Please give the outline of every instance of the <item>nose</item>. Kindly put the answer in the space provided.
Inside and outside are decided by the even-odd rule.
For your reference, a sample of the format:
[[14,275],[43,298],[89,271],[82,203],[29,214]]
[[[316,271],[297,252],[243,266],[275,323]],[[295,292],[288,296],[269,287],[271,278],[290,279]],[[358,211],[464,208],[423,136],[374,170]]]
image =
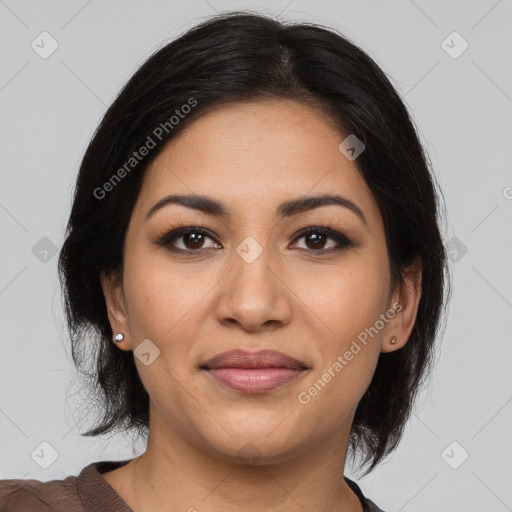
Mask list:
[[232,269],[221,283],[220,294],[216,309],[217,320],[222,324],[252,332],[272,330],[285,326],[291,321],[292,311],[290,299],[290,291],[280,277],[276,262],[267,249],[263,251],[252,263],[247,261],[237,253],[234,253],[232,260]]

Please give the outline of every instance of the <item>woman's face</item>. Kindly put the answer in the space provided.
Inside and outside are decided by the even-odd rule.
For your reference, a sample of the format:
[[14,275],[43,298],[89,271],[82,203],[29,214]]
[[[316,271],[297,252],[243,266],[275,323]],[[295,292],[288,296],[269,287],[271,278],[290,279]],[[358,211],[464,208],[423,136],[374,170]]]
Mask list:
[[[383,223],[376,201],[354,165],[338,148],[344,138],[328,124],[317,111],[288,99],[229,105],[203,115],[169,143],[148,170],[126,233],[123,288],[105,288],[113,330],[126,334],[121,348],[135,351],[137,368],[151,401],[151,428],[169,439],[185,439],[209,453],[228,459],[250,448],[267,461],[283,459],[324,443],[339,443],[348,436],[356,406],[369,385],[380,353],[400,348],[406,341],[413,323],[419,296],[411,298],[392,287]],[[234,350],[253,352],[272,349],[301,362],[295,365],[271,356],[260,360],[260,369],[242,367],[246,361],[235,357],[207,364],[213,357]],[[217,205],[211,213],[173,202],[154,206],[169,195],[206,197]],[[342,198],[337,204],[300,203],[307,198],[330,195]],[[165,235],[184,226],[190,228],[174,237]],[[398,337],[398,345],[389,345],[391,336]]]

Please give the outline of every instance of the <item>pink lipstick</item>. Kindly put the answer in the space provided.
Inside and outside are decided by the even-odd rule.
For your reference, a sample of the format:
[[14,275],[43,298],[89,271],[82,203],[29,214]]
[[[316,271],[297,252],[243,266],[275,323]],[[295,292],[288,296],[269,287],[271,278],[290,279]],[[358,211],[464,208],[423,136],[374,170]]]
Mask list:
[[263,393],[284,385],[296,379],[308,368],[303,362],[279,352],[271,350],[264,350],[256,352],[250,352],[242,350],[234,350],[217,355],[205,362],[201,367],[218,382],[223,385],[241,392],[251,394]]

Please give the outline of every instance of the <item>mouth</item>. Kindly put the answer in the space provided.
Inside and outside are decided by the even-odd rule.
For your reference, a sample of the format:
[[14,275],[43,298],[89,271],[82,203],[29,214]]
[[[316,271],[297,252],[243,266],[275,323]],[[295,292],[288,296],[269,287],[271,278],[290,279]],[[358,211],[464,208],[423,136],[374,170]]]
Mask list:
[[309,369],[305,363],[280,352],[269,350],[264,350],[256,352],[250,352],[242,350],[234,350],[217,355],[207,361],[200,367],[218,383],[226,387],[248,394],[255,394],[267,392],[290,383]]

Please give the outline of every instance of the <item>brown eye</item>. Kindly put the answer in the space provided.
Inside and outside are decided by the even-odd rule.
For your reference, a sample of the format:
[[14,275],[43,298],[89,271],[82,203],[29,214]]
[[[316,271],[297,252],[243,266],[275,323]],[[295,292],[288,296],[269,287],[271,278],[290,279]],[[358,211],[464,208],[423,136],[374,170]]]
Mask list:
[[310,233],[304,236],[307,247],[310,249],[316,250],[320,249],[324,249],[325,243],[330,238],[322,233]]
[[[177,252],[192,252],[204,249],[219,247],[219,246],[208,233],[206,230],[191,227],[175,230],[167,234],[159,240],[158,244],[167,247],[169,250]],[[213,240],[214,244],[209,246],[204,246],[207,239]]]
[[183,235],[181,237],[186,248],[193,250],[201,248],[203,244],[205,239],[205,234],[195,232],[191,232],[191,233]]
[[[319,252],[328,251],[332,249],[336,251],[354,244],[344,235],[338,232],[322,228],[308,228],[308,229],[300,233],[295,240],[305,239],[305,246],[304,250],[308,250],[314,252]],[[333,246],[327,247],[326,246],[329,240],[335,241]]]

